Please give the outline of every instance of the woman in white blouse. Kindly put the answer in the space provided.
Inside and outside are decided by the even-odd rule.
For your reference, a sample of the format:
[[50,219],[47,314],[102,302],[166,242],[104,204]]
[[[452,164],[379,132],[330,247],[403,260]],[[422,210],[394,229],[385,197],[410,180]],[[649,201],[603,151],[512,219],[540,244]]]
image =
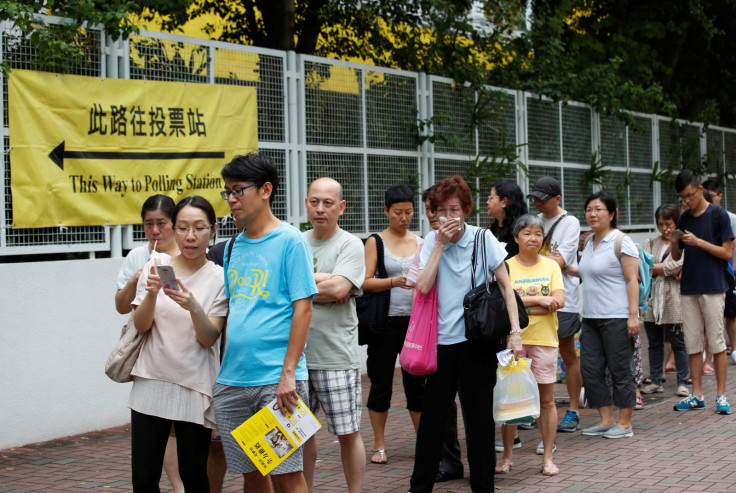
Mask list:
[[[624,235],[620,240],[620,252],[616,251],[616,238],[623,234],[616,229],[618,211],[616,197],[604,190],[591,195],[585,202],[585,218],[593,233],[586,243],[579,265],[579,274],[583,281],[582,331],[580,338],[580,353],[581,371],[590,408],[597,408],[601,419],[599,424],[582,430],[583,435],[602,436],[606,438],[623,438],[633,436],[631,419],[636,401],[636,387],[633,370],[634,338],[639,333],[638,304],[638,272],[639,256],[637,248],[629,237]],[[612,391],[606,381],[606,366],[610,371],[613,386]],[[613,405],[619,408],[619,420],[615,422],[613,412]],[[565,272],[572,272],[566,267]]]
[[149,261],[141,274],[136,297],[132,303],[136,328],[142,333],[150,332],[132,371],[135,380],[130,394],[133,492],[157,492],[164,452],[172,422],[176,432],[180,475],[186,491],[209,491],[207,464],[211,432],[215,426],[212,405],[212,390],[220,365],[218,341],[227,316],[227,300],[224,293],[224,277],[222,268],[209,261],[206,248],[215,235],[216,219],[214,210],[207,199],[191,195],[178,203],[173,214],[174,231],[180,253],[171,258],[179,289],[164,289],[153,262]]

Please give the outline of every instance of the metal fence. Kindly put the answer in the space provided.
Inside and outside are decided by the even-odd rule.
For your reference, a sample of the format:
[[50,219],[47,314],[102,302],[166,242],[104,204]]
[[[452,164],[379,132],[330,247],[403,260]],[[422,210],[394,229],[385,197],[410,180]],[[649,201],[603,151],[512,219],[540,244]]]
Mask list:
[[[593,190],[591,172],[602,162],[606,171],[598,178],[602,186],[615,192],[620,201],[620,228],[649,231],[654,228],[653,212],[660,203],[677,199],[675,193],[654,178],[656,167],[676,169],[692,163],[692,156],[712,162],[727,174],[736,174],[736,130],[670,120],[655,115],[633,114],[631,126],[579,103],[557,103],[524,92],[499,89],[480,126],[474,121],[479,98],[470,88],[441,77],[156,32],[143,32],[122,43],[110,41],[101,30],[87,29],[87,60],[69,71],[74,74],[101,77],[241,85],[257,87],[259,149],[277,163],[283,186],[273,206],[276,215],[297,226],[305,222],[304,199],[309,182],[320,176],[330,176],[341,182],[349,205],[340,223],[344,229],[363,237],[385,227],[383,192],[391,185],[404,182],[421,189],[452,173],[467,176],[471,162],[512,146],[528,170],[528,177],[519,169],[514,177],[525,192],[538,177],[549,175],[559,178],[563,188],[563,207],[581,219],[584,200]],[[3,77],[3,170],[0,196],[3,212],[0,227],[0,256],[43,253],[108,251],[116,257],[145,239],[140,225],[111,225],[61,228],[21,229],[13,227],[9,144],[7,82]],[[0,58],[13,68],[37,70],[36,49],[6,25],[0,27]],[[725,185],[725,207],[736,208],[736,184]],[[416,214],[410,228],[416,231],[428,230],[423,215]],[[233,233],[232,223],[225,220],[218,235],[225,238]],[[476,199],[482,211],[488,190],[481,188]],[[488,223],[483,211],[472,220],[478,224]],[[431,130],[419,123],[431,122]],[[422,138],[430,133],[439,139]]]

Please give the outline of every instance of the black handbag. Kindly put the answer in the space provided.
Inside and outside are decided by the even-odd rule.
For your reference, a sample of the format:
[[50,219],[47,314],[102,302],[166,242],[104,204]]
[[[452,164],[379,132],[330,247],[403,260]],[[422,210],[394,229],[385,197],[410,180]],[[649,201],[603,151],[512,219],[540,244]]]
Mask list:
[[[471,284],[471,289],[465,296],[463,301],[465,328],[465,337],[471,341],[496,341],[510,334],[511,328],[507,307],[500,288],[495,280],[491,281],[491,274],[486,266],[485,229],[481,228],[476,232],[474,249],[472,257]],[[522,301],[518,293],[514,291],[517,305],[520,328],[528,327],[529,320]],[[483,268],[486,278],[483,284],[476,286],[475,281],[475,274],[476,260],[478,255],[482,256]]]
[[[370,340],[373,336],[382,332],[386,325],[388,317],[390,298],[390,290],[379,292],[365,292],[356,299],[356,310],[358,318],[358,336],[360,345],[368,344]],[[376,278],[386,279],[388,276],[384,262],[384,245],[380,235],[374,234],[370,236],[375,238],[377,254],[377,269]]]

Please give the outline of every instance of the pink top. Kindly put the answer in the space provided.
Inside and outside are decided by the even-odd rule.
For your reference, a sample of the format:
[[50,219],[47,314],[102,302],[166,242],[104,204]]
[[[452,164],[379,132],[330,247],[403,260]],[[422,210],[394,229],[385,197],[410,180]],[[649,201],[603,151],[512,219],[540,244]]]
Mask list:
[[[197,341],[190,313],[165,295],[163,289],[158,294],[151,331],[132,370],[132,375],[139,377],[173,383],[206,395],[212,398],[212,388],[218,374],[220,365],[220,347],[219,340],[209,348],[205,348]],[[193,294],[209,317],[226,317],[228,312],[228,302],[224,290],[224,276],[222,268],[210,261],[191,276],[178,276],[182,282]],[[137,294],[132,304],[136,307],[141,303],[146,294],[145,287],[151,264],[149,260],[141,275],[137,287]]]

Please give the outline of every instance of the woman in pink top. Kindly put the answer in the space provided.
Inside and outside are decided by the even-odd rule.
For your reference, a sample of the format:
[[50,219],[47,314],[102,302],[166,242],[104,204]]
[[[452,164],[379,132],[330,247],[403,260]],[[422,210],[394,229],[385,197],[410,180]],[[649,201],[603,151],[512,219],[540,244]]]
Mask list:
[[224,277],[222,268],[209,261],[206,253],[208,244],[216,234],[216,218],[214,210],[207,199],[191,195],[178,203],[173,214],[174,231],[180,254],[171,258],[179,289],[162,289],[162,283],[152,262],[146,264],[140,278],[136,297],[132,302],[135,324],[140,333],[150,332],[132,372],[134,380],[129,401],[131,414],[133,492],[157,492],[166,443],[172,423],[176,431],[180,474],[186,491],[209,491],[207,464],[211,431],[215,426],[212,405],[212,387],[219,370],[219,340],[227,313],[227,300],[224,293]]

